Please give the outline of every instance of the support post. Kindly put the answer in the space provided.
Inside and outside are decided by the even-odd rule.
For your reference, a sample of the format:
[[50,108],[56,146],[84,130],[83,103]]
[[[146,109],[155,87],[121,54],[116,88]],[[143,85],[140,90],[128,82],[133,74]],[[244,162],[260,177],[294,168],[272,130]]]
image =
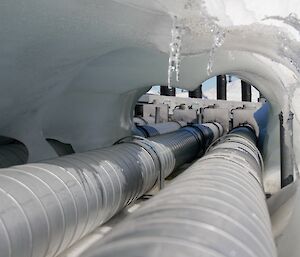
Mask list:
[[217,99],[220,100],[226,100],[227,98],[227,84],[226,75],[221,75],[217,76]]
[[282,188],[288,185],[294,181],[294,165],[292,143],[293,145],[293,119],[294,113],[290,112],[286,123],[285,124],[283,115],[282,111],[279,115],[280,123],[280,153],[281,175],[281,186]]
[[241,87],[242,97],[242,101],[244,101],[251,102],[252,100],[252,88],[251,84],[248,83],[244,81],[241,81]]
[[176,96],[176,89],[172,87],[170,88],[167,86],[160,86],[160,95],[169,96]]
[[160,123],[160,107],[155,107],[155,123]]

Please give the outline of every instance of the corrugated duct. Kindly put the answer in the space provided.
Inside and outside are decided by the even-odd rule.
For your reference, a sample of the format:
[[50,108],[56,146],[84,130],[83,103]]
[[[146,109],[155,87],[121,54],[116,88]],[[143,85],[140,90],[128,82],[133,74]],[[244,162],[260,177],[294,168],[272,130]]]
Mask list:
[[[194,257],[198,256],[221,257],[228,256],[251,257],[273,257],[277,256],[261,178],[263,164],[261,156],[253,141],[251,140],[253,132],[247,127],[237,129],[237,133],[233,132],[217,141],[209,150],[208,154],[189,168],[170,185],[155,196],[126,220],[116,227],[97,245],[84,252],[82,257],[136,257],[140,256],[147,257],[153,256]],[[242,136],[245,132],[249,137]]]
[[[29,164],[0,170],[0,257],[51,257],[56,256],[84,236],[111,218],[124,207],[138,198],[152,188],[160,177],[166,177],[173,171],[175,167],[195,157],[202,147],[202,141],[198,139],[203,136],[197,128],[192,132],[187,130],[179,131],[157,138],[153,141],[146,139],[136,139],[118,144],[108,148],[70,155],[40,163]],[[180,160],[175,159],[180,156]]]

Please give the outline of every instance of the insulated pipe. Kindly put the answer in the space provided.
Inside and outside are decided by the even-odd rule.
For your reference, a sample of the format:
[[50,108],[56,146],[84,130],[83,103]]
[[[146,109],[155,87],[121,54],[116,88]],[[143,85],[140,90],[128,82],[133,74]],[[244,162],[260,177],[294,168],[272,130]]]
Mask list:
[[202,125],[206,127],[207,127],[213,131],[213,135],[214,135],[213,141],[214,141],[218,138],[222,136],[224,134],[224,130],[222,126],[222,125],[218,124],[220,123],[214,122],[210,122],[212,123],[203,123]]
[[255,130],[254,129],[251,125],[245,124],[243,125],[235,128],[229,133],[232,134],[239,135],[246,138],[250,141],[257,145],[258,140],[256,136]]
[[170,186],[160,192],[146,203],[138,210],[112,230],[99,244],[93,246],[81,255],[85,257],[124,257],[141,256],[145,257],[156,256],[196,257],[200,256],[215,257],[235,256],[248,257],[273,257],[277,256],[271,228],[270,218],[268,212],[261,177],[263,169],[263,164],[261,156],[252,139],[253,130],[244,127],[244,132],[248,131],[249,137],[242,136],[234,131],[211,146],[207,155],[198,161],[177,178]]
[[171,133],[158,136],[150,138],[151,141],[165,146],[173,152],[176,161],[175,166],[178,167],[185,163],[189,162],[193,160],[198,156],[202,156],[207,148],[215,137],[217,132],[205,126],[199,125],[197,126],[191,126],[185,127],[179,130],[175,133]]
[[258,142],[258,147],[262,153],[264,149],[264,146],[263,148],[265,140],[265,139],[268,133],[267,130],[269,118],[269,115],[271,107],[270,103],[266,102],[265,102],[253,115],[257,125],[259,129]]
[[[128,142],[124,142],[104,149],[70,155],[40,163],[23,165],[0,170],[0,257],[52,257],[57,255],[100,225],[107,221],[128,204],[134,201],[152,188],[158,179],[167,177],[175,167],[195,156],[201,147],[204,139],[198,128],[190,128],[189,130],[185,129],[163,136],[160,142],[159,137],[152,141],[145,139],[138,139]],[[176,160],[175,156],[181,156],[181,160]],[[193,151],[188,151],[189,147]]]
[[242,101],[244,101],[251,102],[252,100],[252,93],[251,86],[252,88],[251,84],[248,83],[244,81],[241,81],[241,85]]
[[136,126],[133,131],[133,134],[142,136],[147,137],[151,137],[176,131],[177,130],[187,125],[185,122],[177,121],[174,121],[170,122],[161,123],[153,124],[149,124],[141,126]]

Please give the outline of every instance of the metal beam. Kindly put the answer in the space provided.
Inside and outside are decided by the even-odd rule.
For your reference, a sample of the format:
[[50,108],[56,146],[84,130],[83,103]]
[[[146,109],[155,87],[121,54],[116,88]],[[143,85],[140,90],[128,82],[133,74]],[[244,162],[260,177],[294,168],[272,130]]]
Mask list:
[[226,75],[221,75],[217,76],[217,99],[220,100],[226,100],[227,98],[227,84]]
[[251,102],[252,100],[252,88],[251,84],[248,83],[244,81],[241,81],[241,85],[242,101],[244,101]]
[[205,151],[207,139],[213,138],[214,134],[208,127],[202,126],[203,131],[198,127],[183,128],[175,132],[155,137],[150,140],[140,138],[132,140],[126,140],[108,148],[70,155],[40,163],[35,163],[3,169],[0,170],[0,221],[0,256],[27,257],[51,257],[56,256],[112,217],[123,208],[140,197],[153,187],[159,181],[163,186],[163,179],[169,175],[177,167],[188,161],[192,161],[197,156]]

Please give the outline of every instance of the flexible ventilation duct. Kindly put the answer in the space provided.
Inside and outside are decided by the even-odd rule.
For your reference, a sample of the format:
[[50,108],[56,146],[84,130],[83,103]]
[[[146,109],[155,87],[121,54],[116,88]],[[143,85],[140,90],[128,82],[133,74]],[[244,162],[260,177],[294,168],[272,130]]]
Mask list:
[[[136,139],[132,141],[121,143],[109,148],[66,156],[45,162],[12,167],[0,170],[0,257],[51,257],[57,255],[94,229],[108,220],[124,207],[141,196],[153,187],[159,178],[168,176],[176,166],[195,157],[200,150],[205,139],[200,140],[202,135],[197,128],[175,132],[162,137],[158,137],[151,141],[147,139]],[[182,155],[181,159],[176,161],[175,157]]]
[[224,134],[224,130],[222,126],[221,124],[220,126],[220,124],[216,122],[211,122],[213,123],[203,123],[202,125],[207,127],[214,132],[213,133],[214,136],[213,141],[214,141],[218,138],[222,136]]
[[240,135],[241,131],[249,135],[254,134],[249,128],[245,127],[238,130],[238,134],[232,133],[224,137],[210,148],[209,153],[193,165],[181,175],[168,187],[160,192],[125,221],[113,229],[101,242],[99,246],[94,246],[85,252],[81,257],[126,257],[141,256],[145,257],[152,256],[196,257],[200,256],[219,257],[231,256],[246,257],[277,257],[275,246],[272,235],[271,226],[261,179],[261,174],[263,170],[263,163],[259,152],[250,136],[248,138]]
[[133,134],[146,137],[151,137],[163,134],[170,133],[176,131],[181,128],[187,125],[185,122],[178,121],[175,121],[171,122],[162,123],[152,124],[148,124],[141,126],[138,125],[134,128],[133,133]]
[[180,130],[176,133],[167,134],[159,136],[152,138],[151,139],[152,142],[156,142],[158,144],[167,145],[169,149],[171,149],[174,155],[176,162],[176,167],[180,166],[181,165],[194,159],[201,151],[203,145],[202,142],[201,136],[196,135],[192,136],[190,135],[193,135],[190,131],[184,129]]

